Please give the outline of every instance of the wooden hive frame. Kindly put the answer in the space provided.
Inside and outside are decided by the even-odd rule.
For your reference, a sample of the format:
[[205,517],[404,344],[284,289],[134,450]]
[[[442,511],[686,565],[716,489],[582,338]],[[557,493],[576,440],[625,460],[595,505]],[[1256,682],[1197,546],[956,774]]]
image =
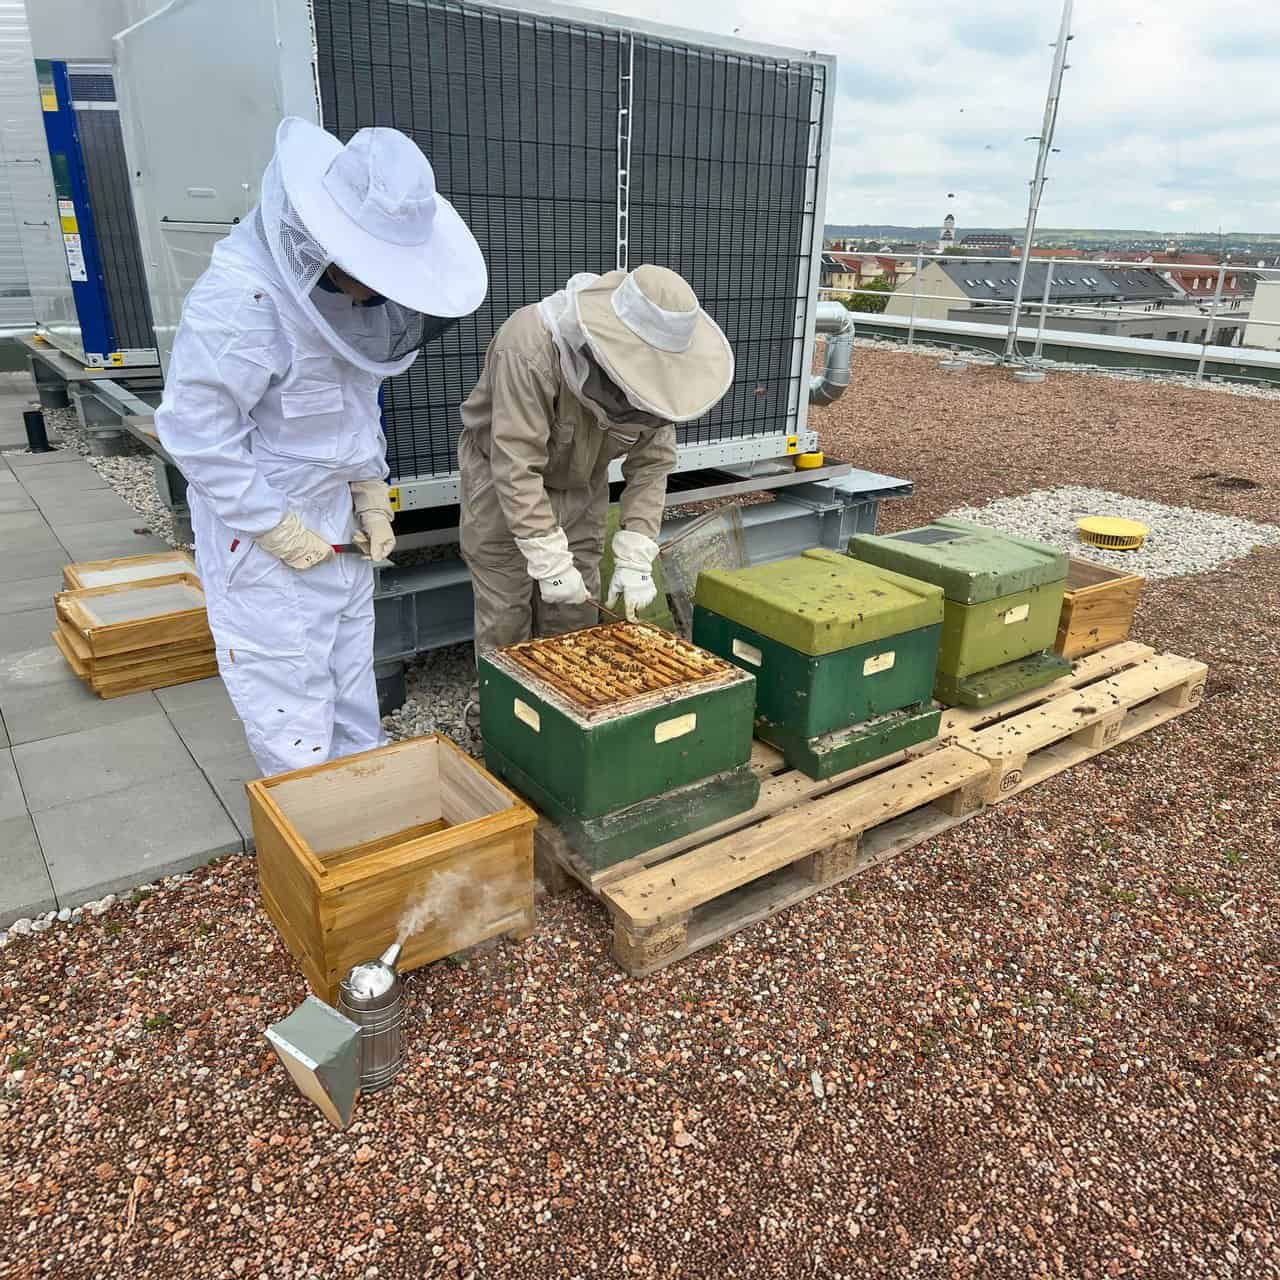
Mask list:
[[501,934],[522,939],[534,928],[533,847],[534,812],[449,740],[437,736],[414,739],[247,784],[264,906],[315,993],[332,1004],[340,981],[351,966],[375,956],[397,937],[400,923],[407,910],[422,907],[423,927],[406,938],[399,968],[406,971]]
[[[202,588],[198,578],[190,574],[175,574],[129,583],[59,592],[54,598],[56,615],[82,635],[91,655],[96,659],[138,650],[198,640],[211,642]],[[174,610],[112,622],[103,622],[92,612],[94,601],[135,595],[141,600],[148,593],[173,585],[185,585],[198,594],[202,603],[197,607]]]
[[[193,557],[187,551],[177,549],[170,551],[73,563],[63,567],[63,580],[66,590],[89,589],[97,586],[132,584],[178,573],[187,573],[196,577],[196,566]],[[115,574],[133,575],[114,583],[94,582],[93,578]],[[147,572],[154,568],[156,572]]]

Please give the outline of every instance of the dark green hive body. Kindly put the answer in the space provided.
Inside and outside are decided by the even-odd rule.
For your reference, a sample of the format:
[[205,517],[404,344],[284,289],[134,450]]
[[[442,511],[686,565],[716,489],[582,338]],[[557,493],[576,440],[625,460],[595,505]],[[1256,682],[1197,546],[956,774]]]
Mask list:
[[935,735],[939,717],[930,704],[941,631],[942,594],[939,588],[826,551],[812,551],[799,557],[747,569],[703,574],[699,581],[694,619],[694,642],[756,676],[756,735],[781,749],[790,765],[813,777],[826,778]]
[[1056,679],[1061,667],[1053,661],[1028,661],[1054,645],[1066,579],[1067,557],[1051,546],[994,532],[959,520],[941,519],[928,526],[892,535],[856,535],[850,542],[850,553],[859,559],[931,582],[943,588],[946,601],[935,694],[950,705],[982,705]]
[[501,650],[479,657],[481,728],[487,767],[560,825],[570,843],[590,866],[599,868],[751,807],[758,796],[759,782],[749,768],[754,708],[754,679],[730,667],[714,678],[686,683],[596,709],[586,709]]

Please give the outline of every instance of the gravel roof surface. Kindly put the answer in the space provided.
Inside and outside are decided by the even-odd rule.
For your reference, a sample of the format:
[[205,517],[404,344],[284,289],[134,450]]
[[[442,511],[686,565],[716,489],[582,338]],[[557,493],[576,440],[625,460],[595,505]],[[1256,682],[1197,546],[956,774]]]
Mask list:
[[[252,859],[236,856],[81,922],[10,940],[0,960],[0,1275],[76,1277],[1006,1277],[1271,1277],[1280,1275],[1280,886],[1275,854],[1280,807],[1280,550],[1270,547],[1211,572],[1152,583],[1139,606],[1138,639],[1210,662],[1204,707],[1050,781],[873,871],[646,980],[629,980],[611,964],[604,915],[582,892],[542,902],[538,933],[409,976],[408,1069],[393,1088],[362,1103],[348,1132],[335,1133],[294,1090],[261,1036],[306,990],[259,905]],[[818,416],[827,450],[917,481],[918,496],[888,508],[886,527],[903,528],[965,503],[1071,482],[1274,521],[1280,405],[1077,377],[1021,388],[995,373],[937,374],[919,357],[862,353],[852,399]],[[1191,475],[1208,469],[1254,478],[1260,491],[1221,490]]]

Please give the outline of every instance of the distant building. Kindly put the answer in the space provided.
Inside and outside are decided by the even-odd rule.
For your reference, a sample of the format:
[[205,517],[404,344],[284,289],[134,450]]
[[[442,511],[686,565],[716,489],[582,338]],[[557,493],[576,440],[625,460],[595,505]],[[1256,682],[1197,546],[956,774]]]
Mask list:
[[990,254],[1011,255],[1015,244],[1011,235],[986,232],[975,232],[964,236],[960,242],[960,247],[966,254]]
[[[1280,280],[1264,280],[1258,284],[1250,312],[1250,321],[1244,332],[1243,345],[1280,351]],[[1275,323],[1263,324],[1259,321],[1270,321]]]
[[[1055,264],[1050,300],[1056,308],[1048,313],[1046,328],[1172,341],[1200,341],[1208,323],[1208,307],[1188,303],[1178,288],[1154,269]],[[914,294],[917,320],[954,320],[1007,326],[1016,289],[1019,259],[1007,258],[978,264],[956,259],[929,262],[920,273],[918,291],[914,281],[898,287],[887,303],[886,314],[905,316],[912,314]],[[1050,262],[1034,259],[1028,263],[1023,299],[1022,325],[1033,325],[1038,321],[1034,305],[1043,301]],[[1248,313],[1227,309],[1219,313],[1213,340],[1217,345],[1230,345],[1239,340]]]
[[937,251],[940,254],[955,246],[955,216],[949,213],[945,217],[939,236]]
[[864,287],[868,281],[884,278],[890,285],[896,286],[914,273],[914,262],[910,259],[899,259],[892,256],[867,253],[846,253],[830,252],[823,255],[821,271],[821,287],[837,292],[849,292]]

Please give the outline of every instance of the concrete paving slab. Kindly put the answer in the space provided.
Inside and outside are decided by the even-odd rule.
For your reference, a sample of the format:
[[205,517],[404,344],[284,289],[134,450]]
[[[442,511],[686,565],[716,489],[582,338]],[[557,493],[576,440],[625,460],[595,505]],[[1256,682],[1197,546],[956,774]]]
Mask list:
[[3,714],[0,714],[0,748],[7,747],[11,744],[3,718]]
[[231,706],[230,699],[220,676],[214,676],[205,679],[155,690],[155,696],[168,713],[181,712],[193,707],[212,702]]
[[20,554],[42,550],[60,550],[60,541],[37,509],[0,515],[0,557],[6,557],[12,553]]
[[4,491],[5,486],[12,485],[17,483],[17,477],[0,456],[0,492]]
[[201,763],[202,770],[245,842],[245,850],[252,852],[255,847],[252,824],[245,783],[262,775],[251,754],[246,749],[229,753]]
[[146,527],[142,516],[136,514],[128,519],[60,527],[57,537],[72,560],[79,561],[142,554],[150,552],[171,550],[168,544],[150,533],[134,534],[134,529]]
[[247,750],[244,728],[228,697],[225,702],[211,700],[180,710],[167,710],[168,718],[198,764],[229,753]]
[[79,800],[34,814],[35,825],[57,898],[62,906],[75,906],[162,876],[179,873],[243,848],[243,840],[206,778],[198,772],[154,780],[109,795]]
[[10,486],[0,486],[0,514],[9,514],[36,510],[37,505],[34,500],[21,485],[17,484],[15,479],[15,483]]
[[29,692],[46,690],[53,686],[80,682],[46,632],[44,643],[22,651],[0,656],[0,705],[6,704],[13,695],[22,691]]
[[53,606],[49,604],[43,607],[0,616],[0,658],[26,652],[50,643],[50,635],[56,623]]
[[7,537],[37,531],[49,531],[50,527],[42,513],[33,507],[12,512],[0,513],[0,537]]
[[67,804],[132,789],[157,779],[177,779],[199,772],[168,719],[158,708],[155,715],[133,717],[116,723],[20,744],[12,749],[29,810],[34,813]]
[[4,586],[10,582],[26,580],[59,572],[70,559],[64,549],[41,548],[33,550],[0,553],[0,596],[4,595]]
[[11,751],[7,750],[0,750],[0,821],[27,815],[27,809]]
[[41,576],[17,582],[11,582],[0,585],[0,616],[48,606],[54,594],[64,588],[61,574]]
[[143,691],[112,699],[101,699],[77,678],[36,688],[0,689],[0,710],[13,745],[34,742],[156,714],[160,709],[153,692]]
[[42,514],[56,534],[60,528],[113,521],[138,520],[138,514],[112,490],[91,489],[70,493],[58,492],[52,495],[40,495],[39,504]]
[[3,455],[4,459],[15,472],[74,464],[87,466],[82,455],[74,448],[56,448],[47,453],[32,454],[22,450],[7,451]]
[[18,919],[32,917],[58,908],[51,878],[31,818],[25,815],[0,821],[0,928]]
[[110,484],[100,473],[86,464],[80,463],[45,469],[29,469],[14,477],[33,497],[42,498],[49,495],[78,493],[110,489]]

